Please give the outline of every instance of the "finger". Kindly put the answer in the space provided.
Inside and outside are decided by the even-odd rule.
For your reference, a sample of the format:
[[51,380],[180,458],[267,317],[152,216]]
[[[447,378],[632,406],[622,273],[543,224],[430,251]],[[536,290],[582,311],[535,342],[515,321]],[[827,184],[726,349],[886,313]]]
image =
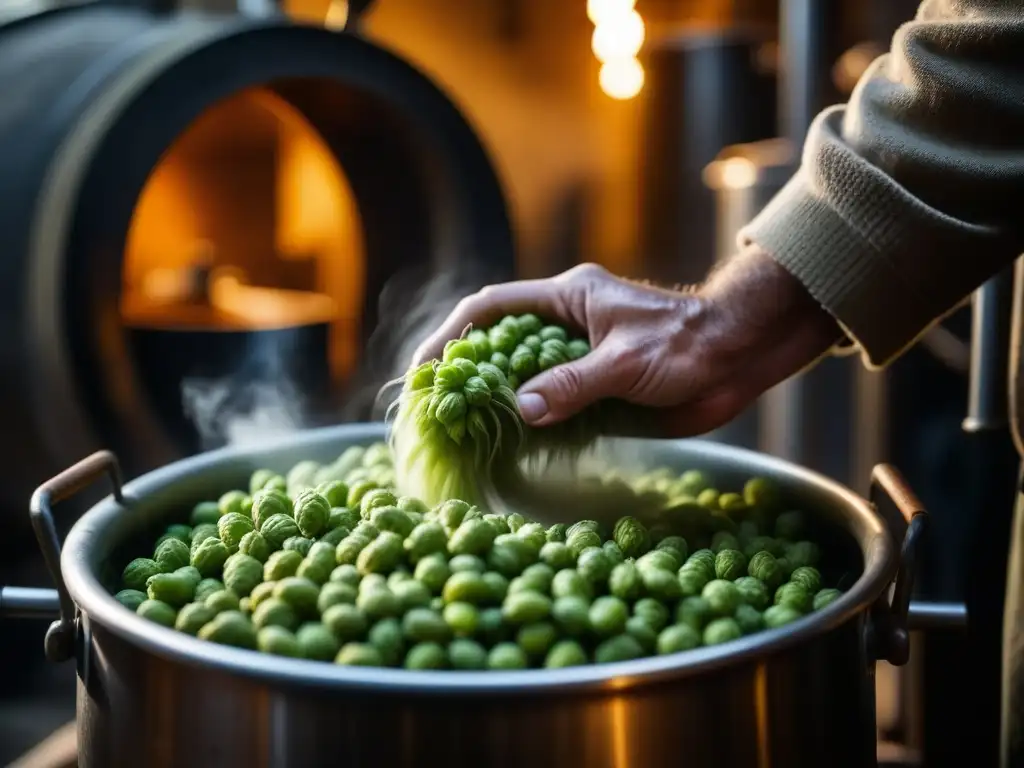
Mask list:
[[599,347],[576,361],[554,367],[532,378],[519,389],[517,396],[521,412],[525,421],[534,426],[545,426],[563,421],[599,400],[621,396],[629,389],[628,370],[609,345]]
[[545,279],[536,279],[511,282],[489,286],[463,299],[438,329],[419,345],[413,357],[413,365],[418,365],[428,360],[440,357],[445,344],[452,339],[458,338],[468,324],[484,326],[492,325],[506,315],[532,312],[556,319],[562,319],[560,315],[565,304],[563,294],[568,286]]

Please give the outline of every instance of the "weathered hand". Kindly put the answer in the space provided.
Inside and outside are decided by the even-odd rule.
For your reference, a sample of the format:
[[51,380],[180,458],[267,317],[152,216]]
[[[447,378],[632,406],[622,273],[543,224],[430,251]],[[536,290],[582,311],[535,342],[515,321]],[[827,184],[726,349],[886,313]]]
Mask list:
[[806,293],[800,284],[765,254],[749,250],[730,261],[701,287],[690,291],[671,291],[622,279],[593,264],[581,265],[551,279],[521,281],[490,286],[463,300],[442,326],[416,350],[415,363],[439,356],[446,340],[457,337],[468,323],[488,325],[508,314],[534,313],[577,327],[588,334],[592,352],[579,360],[550,369],[525,383],[518,392],[520,408],[526,421],[539,427],[561,421],[599,399],[614,398],[663,409],[665,436],[699,435],[729,421],[766,389],[817,360],[841,335],[834,321]]

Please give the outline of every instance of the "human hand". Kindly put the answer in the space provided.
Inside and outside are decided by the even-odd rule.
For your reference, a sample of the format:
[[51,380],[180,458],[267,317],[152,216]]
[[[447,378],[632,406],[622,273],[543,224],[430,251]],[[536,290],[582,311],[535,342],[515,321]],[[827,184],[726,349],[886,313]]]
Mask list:
[[837,325],[792,276],[766,254],[750,249],[731,260],[701,287],[685,291],[668,290],[618,278],[596,265],[584,264],[550,279],[520,281],[490,286],[462,300],[443,325],[420,346],[414,356],[415,365],[441,355],[445,341],[458,337],[469,322],[487,326],[505,315],[532,312],[587,332],[593,352],[578,360],[549,369],[526,382],[518,391],[520,411],[528,424],[543,426],[562,421],[598,400],[613,398],[662,409],[658,419],[667,437],[701,434],[729,422],[762,392],[820,358],[842,336]]

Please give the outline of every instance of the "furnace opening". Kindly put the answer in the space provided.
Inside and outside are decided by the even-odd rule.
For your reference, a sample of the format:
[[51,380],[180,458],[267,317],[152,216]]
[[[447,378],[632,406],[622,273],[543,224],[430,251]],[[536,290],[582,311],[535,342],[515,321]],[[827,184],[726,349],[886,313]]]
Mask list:
[[326,363],[332,383],[349,376],[357,360],[364,295],[364,247],[355,196],[337,159],[317,129],[290,103],[268,88],[253,88],[238,93],[206,110],[168,149],[146,183],[133,214],[126,244],[120,312],[124,324],[144,335],[163,331],[189,334],[194,347],[196,334],[233,334],[248,338],[254,334],[319,328],[326,341]]

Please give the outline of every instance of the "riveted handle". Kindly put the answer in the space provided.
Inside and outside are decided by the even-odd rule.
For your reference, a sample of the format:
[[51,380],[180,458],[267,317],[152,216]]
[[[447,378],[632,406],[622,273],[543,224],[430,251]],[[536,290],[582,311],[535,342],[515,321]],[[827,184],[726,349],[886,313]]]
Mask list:
[[44,559],[56,586],[60,612],[60,617],[50,625],[45,638],[45,652],[49,661],[64,661],[72,657],[74,652],[76,609],[64,582],[60,562],[61,545],[54,522],[52,509],[53,505],[71,498],[105,475],[109,477],[113,488],[113,496],[119,502],[123,502],[121,472],[116,458],[111,451],[99,451],[82,460],[39,486],[33,494],[30,503],[30,519]]
[[876,656],[896,665],[906,664],[909,656],[909,637],[908,616],[921,544],[926,528],[928,515],[922,503],[896,468],[888,464],[878,464],[873,469],[870,495],[872,504],[886,520],[901,546],[899,565],[892,589],[892,596],[874,611]]

